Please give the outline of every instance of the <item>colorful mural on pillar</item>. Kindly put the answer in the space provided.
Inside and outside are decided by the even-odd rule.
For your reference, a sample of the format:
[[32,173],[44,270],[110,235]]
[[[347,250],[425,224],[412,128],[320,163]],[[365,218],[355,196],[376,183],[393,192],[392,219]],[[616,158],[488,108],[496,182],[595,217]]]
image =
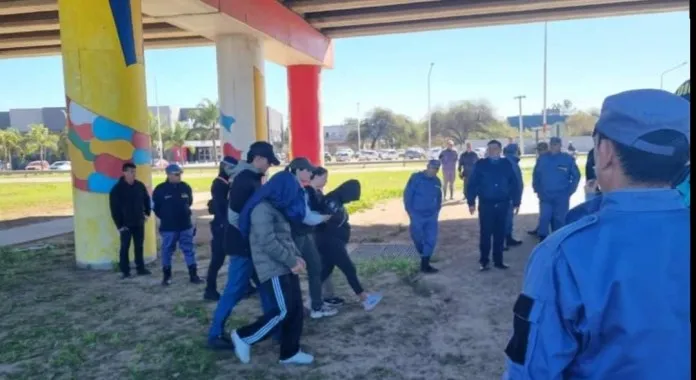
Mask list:
[[[222,151],[224,156],[229,156],[233,157],[237,159],[241,159],[241,150],[240,150],[233,146],[229,139],[225,139],[224,142]],[[220,120],[219,123],[223,129],[228,134],[232,134],[232,127],[236,120],[233,116],[226,115],[221,112]]]
[[[110,217],[108,193],[121,175],[121,167],[124,162],[135,162],[137,177],[151,189],[151,166],[150,139],[147,127],[147,111],[142,36],[142,13],[140,0],[58,0],[63,64],[67,107],[69,150],[72,165],[76,260],[79,266],[109,269],[118,258],[119,235]],[[146,224],[145,245],[145,257],[148,261],[156,258],[156,242],[153,217]]]

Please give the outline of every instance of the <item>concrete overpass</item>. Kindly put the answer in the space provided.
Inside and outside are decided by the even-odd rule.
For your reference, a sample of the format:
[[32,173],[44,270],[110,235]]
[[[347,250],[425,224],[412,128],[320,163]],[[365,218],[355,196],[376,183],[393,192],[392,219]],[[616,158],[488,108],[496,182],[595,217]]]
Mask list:
[[[0,0],[0,58],[62,54],[67,107],[69,149],[72,165],[76,258],[79,266],[110,268],[117,257],[120,236],[110,218],[108,193],[118,180],[123,162],[135,162],[139,178],[151,186],[151,140],[148,132],[144,58],[144,48],[178,47],[212,45],[216,46],[220,110],[220,136],[224,154],[242,158],[250,142],[266,139],[264,59],[287,66],[292,154],[319,163],[323,160],[323,135],[320,122],[319,95],[321,69],[333,67],[333,38],[349,37],[443,29],[670,11],[689,10],[689,0],[265,0]],[[149,260],[157,257],[153,217],[146,226],[145,254]]]

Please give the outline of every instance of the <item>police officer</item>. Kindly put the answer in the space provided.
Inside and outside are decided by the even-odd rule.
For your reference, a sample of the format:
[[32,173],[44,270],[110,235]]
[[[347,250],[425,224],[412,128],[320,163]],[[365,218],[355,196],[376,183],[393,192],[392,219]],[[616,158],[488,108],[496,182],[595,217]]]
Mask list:
[[690,214],[678,191],[672,188],[671,181],[689,159],[690,114],[689,103],[675,95],[659,90],[634,90],[607,97],[594,131],[596,172],[604,200],[596,214],[586,216],[553,235],[535,249],[529,260],[522,292],[514,306],[514,333],[505,350],[507,371],[503,379],[603,379],[622,380],[687,379],[691,377],[690,266]]
[[474,167],[473,172],[466,189],[466,197],[469,208],[470,214],[474,215],[477,197],[479,201],[480,249],[480,270],[485,271],[489,269],[489,258],[491,251],[491,237],[493,241],[493,259],[495,268],[505,269],[509,268],[503,261],[503,251],[507,216],[509,208],[513,207],[513,213],[517,214],[521,200],[521,188],[516,174],[510,161],[501,157],[502,144],[496,140],[491,140],[488,145],[486,158],[478,161]]
[[[520,150],[517,144],[508,144],[503,150],[504,157],[510,162],[518,182],[520,194],[522,194],[524,186],[521,169],[519,164],[520,160],[519,154]],[[512,203],[507,211],[506,223],[505,250],[511,247],[522,245],[522,242],[513,238],[513,222],[514,216]]]
[[[538,162],[539,158],[543,155],[547,153],[548,153],[549,147],[548,148],[548,143],[544,141],[542,141],[537,143],[536,152],[536,162]],[[537,236],[538,232],[538,224],[537,222],[537,226],[535,229],[528,231],[529,236],[530,235]],[[534,190],[535,192],[536,194],[536,190]]]
[[166,181],[158,185],[153,192],[154,211],[160,222],[159,230],[161,238],[161,256],[163,272],[162,285],[167,286],[171,284],[172,268],[172,257],[176,250],[177,244],[183,253],[188,270],[191,283],[199,284],[205,282],[197,275],[197,268],[194,243],[195,229],[192,222],[191,206],[193,202],[192,188],[181,180],[182,169],[176,164],[170,164],[164,169],[167,176]]
[[218,176],[212,181],[211,188],[211,198],[208,204],[208,212],[213,215],[210,225],[212,239],[211,240],[211,260],[208,269],[206,284],[206,288],[203,296],[204,300],[217,301],[221,298],[217,290],[217,276],[219,271],[225,260],[226,252],[224,245],[225,235],[225,230],[228,224],[228,205],[229,181],[230,175],[238,163],[237,159],[227,155],[220,163]]
[[429,264],[437,242],[438,230],[438,219],[443,197],[441,181],[437,176],[440,166],[440,160],[430,160],[427,165],[426,170],[412,174],[404,191],[404,206],[410,220],[410,234],[417,251],[421,256],[421,263],[420,270],[424,273],[436,273],[439,271]]
[[541,240],[547,237],[551,230],[555,231],[565,224],[566,215],[569,209],[570,197],[577,189],[580,178],[580,172],[574,159],[568,154],[561,151],[561,139],[557,137],[551,137],[549,147],[549,152],[540,156],[534,168],[533,175],[533,187],[539,198],[540,206],[539,226],[537,234]]

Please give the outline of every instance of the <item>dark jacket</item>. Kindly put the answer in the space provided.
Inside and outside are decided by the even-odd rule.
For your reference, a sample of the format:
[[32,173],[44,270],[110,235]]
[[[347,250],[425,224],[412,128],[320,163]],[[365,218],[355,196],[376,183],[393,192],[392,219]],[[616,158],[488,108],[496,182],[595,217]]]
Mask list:
[[191,207],[193,200],[192,190],[190,186],[184,182],[176,183],[166,181],[157,186],[153,192],[154,213],[160,220],[160,225],[159,230],[166,232],[178,232],[187,230],[193,227],[191,216],[192,216]]
[[311,209],[322,214],[331,215],[331,218],[326,222],[316,227],[315,234],[318,246],[327,241],[337,241],[343,244],[348,244],[350,237],[351,227],[349,221],[349,215],[345,207],[348,203],[356,201],[360,199],[361,191],[361,186],[359,181],[355,180],[348,180],[329,193],[324,195],[319,191],[312,189],[309,193],[313,196],[310,205]]
[[249,239],[242,236],[239,230],[238,221],[239,215],[247,202],[257,190],[261,187],[262,183],[263,174],[258,172],[251,164],[244,162],[240,162],[233,170],[229,179],[229,185],[228,202],[226,212],[227,221],[225,235],[225,249],[228,254],[237,256],[250,257],[251,253]]
[[479,197],[479,203],[488,203],[507,202],[511,201],[514,207],[519,207],[521,200],[521,188],[511,162],[507,159],[501,158],[494,160],[487,158],[478,161],[475,165],[466,187],[466,197],[469,206],[474,206],[476,198]]
[[479,159],[478,154],[473,151],[469,152],[465,151],[460,155],[458,165],[458,171],[462,176],[466,177],[470,176],[473,168],[475,164]]
[[586,178],[587,181],[596,179],[595,167],[594,152],[594,148],[588,152],[585,168]]
[[109,197],[110,210],[112,218],[117,228],[128,227],[135,227],[144,225],[145,217],[151,215],[151,201],[147,189],[143,183],[137,180],[131,185],[121,178],[110,192]]
[[228,204],[229,182],[229,176],[222,170],[220,170],[219,174],[213,181],[211,185],[211,200],[210,211],[212,211],[213,217],[211,223],[214,227],[223,228],[228,224]]

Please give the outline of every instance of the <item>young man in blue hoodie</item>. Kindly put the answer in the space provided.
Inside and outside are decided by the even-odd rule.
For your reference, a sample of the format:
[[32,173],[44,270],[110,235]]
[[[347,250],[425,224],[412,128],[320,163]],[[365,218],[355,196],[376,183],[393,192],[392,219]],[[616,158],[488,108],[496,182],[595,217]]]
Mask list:
[[430,265],[430,261],[436,247],[438,232],[438,219],[442,204],[442,185],[440,180],[437,176],[440,166],[440,160],[429,160],[426,170],[412,174],[404,191],[404,206],[410,220],[410,234],[416,248],[421,257],[421,264],[420,269],[422,273],[436,273],[439,271]]

